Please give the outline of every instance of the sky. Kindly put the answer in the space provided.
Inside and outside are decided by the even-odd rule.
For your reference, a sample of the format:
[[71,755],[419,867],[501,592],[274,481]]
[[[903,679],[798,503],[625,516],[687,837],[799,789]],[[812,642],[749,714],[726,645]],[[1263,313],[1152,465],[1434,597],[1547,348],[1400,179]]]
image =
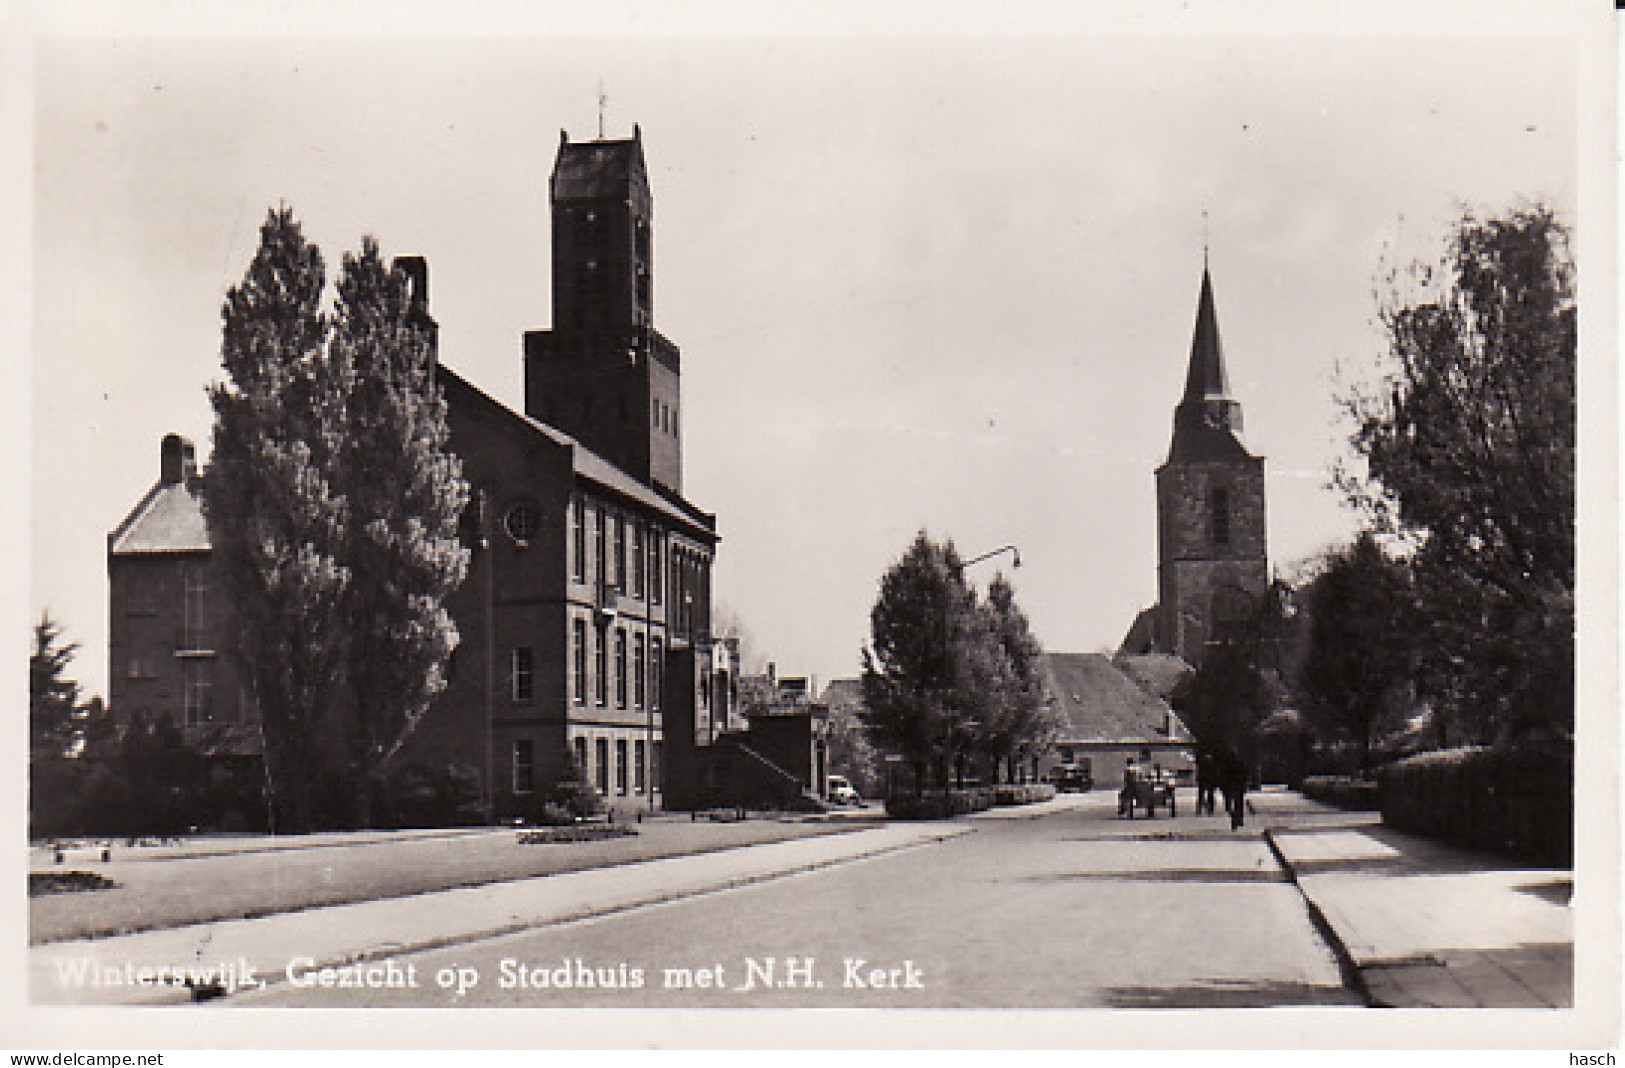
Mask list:
[[819,681],[856,675],[880,576],[922,528],[972,556],[1013,543],[1023,566],[1002,555],[970,570],[980,584],[1002,567],[1046,649],[1109,651],[1156,593],[1154,483],[1183,381],[1205,255],[1211,270],[1232,390],[1244,408],[1247,445],[1266,460],[1271,565],[1284,573],[1351,535],[1357,520],[1327,483],[1348,435],[1334,398],[1382,353],[1375,294],[1387,267],[1434,255],[1454,218],[1539,200],[1578,222],[1580,123],[1576,37],[1532,6],[1465,22],[1421,17],[1426,5],[1378,7],[1388,18],[1352,26],[1303,21],[1282,8],[1131,4],[1092,21],[1067,6],[1027,3],[996,23],[954,4],[951,18],[865,16],[687,21],[611,4],[600,21],[438,24],[399,34],[341,15],[278,34],[208,21],[67,20],[32,40],[30,611],[49,611],[82,646],[75,671],[90,692],[106,693],[106,537],[157,478],[159,438],[176,430],[206,448],[212,419],[203,389],[219,378],[220,302],[251,259],[266,210],[287,203],[331,265],[370,233],[388,254],[426,256],[443,362],[514,407],[522,405],[522,332],[551,325],[547,182],[562,128],[575,140],[642,134],[655,204],[655,324],[683,349],[685,496],[718,517],[715,596],[759,660]]

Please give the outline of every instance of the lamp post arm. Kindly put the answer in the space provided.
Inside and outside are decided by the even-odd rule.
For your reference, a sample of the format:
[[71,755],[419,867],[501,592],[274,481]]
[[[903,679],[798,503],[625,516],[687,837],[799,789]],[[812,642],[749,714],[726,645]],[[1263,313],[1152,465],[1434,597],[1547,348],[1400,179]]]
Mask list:
[[1022,565],[1018,548],[1014,544],[1003,546],[999,548],[964,561],[960,565],[960,571],[974,564],[1009,551],[1013,555],[1012,568],[1018,568]]

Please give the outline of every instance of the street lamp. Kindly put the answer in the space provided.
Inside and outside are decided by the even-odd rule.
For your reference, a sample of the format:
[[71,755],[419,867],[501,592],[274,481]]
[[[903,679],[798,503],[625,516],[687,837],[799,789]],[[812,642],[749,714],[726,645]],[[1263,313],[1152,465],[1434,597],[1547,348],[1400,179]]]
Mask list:
[[998,555],[1009,551],[1012,555],[1012,567],[1017,569],[1022,565],[1018,549],[1013,543],[961,562],[958,568],[962,571],[971,565]]

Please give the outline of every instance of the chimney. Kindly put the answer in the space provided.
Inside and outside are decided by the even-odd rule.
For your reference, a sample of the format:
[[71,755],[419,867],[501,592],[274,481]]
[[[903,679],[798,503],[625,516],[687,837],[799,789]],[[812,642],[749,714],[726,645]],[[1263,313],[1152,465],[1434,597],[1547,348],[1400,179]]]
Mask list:
[[176,433],[170,433],[163,438],[161,446],[160,482],[167,485],[189,483],[197,474],[194,448],[191,442]]
[[409,296],[412,312],[427,315],[429,302],[428,277],[428,270],[425,258],[421,256],[400,256],[393,261],[394,268],[404,273],[408,279]]
[[429,312],[428,264],[423,256],[397,256],[393,261],[393,268],[406,276],[409,302],[408,321],[413,325],[428,332],[431,346],[431,361],[437,360],[438,326]]

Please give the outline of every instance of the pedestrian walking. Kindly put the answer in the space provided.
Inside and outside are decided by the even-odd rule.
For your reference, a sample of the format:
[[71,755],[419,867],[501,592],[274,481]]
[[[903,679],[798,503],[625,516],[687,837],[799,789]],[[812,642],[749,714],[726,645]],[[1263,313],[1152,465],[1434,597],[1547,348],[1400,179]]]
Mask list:
[[1226,810],[1230,815],[1232,831],[1243,827],[1246,802],[1245,798],[1248,782],[1247,765],[1233,753],[1225,753],[1220,775],[1219,788],[1223,796]]
[[1218,771],[1213,750],[1204,747],[1197,749],[1196,760],[1196,772],[1198,793],[1197,802],[1197,814],[1213,815],[1215,811],[1215,798],[1218,782]]

